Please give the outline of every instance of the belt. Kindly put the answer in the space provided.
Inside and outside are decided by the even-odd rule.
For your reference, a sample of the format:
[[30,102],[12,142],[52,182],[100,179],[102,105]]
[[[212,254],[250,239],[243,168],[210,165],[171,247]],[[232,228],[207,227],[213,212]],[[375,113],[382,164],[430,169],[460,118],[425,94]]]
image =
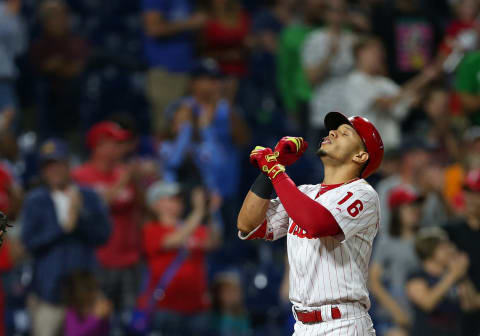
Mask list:
[[[295,309],[295,312],[299,321],[300,321],[307,324],[323,322],[324,321],[322,318],[321,311],[318,310],[309,312],[301,311]],[[341,313],[339,308],[337,307],[332,307],[331,309],[331,313],[332,319],[340,319],[341,317]]]

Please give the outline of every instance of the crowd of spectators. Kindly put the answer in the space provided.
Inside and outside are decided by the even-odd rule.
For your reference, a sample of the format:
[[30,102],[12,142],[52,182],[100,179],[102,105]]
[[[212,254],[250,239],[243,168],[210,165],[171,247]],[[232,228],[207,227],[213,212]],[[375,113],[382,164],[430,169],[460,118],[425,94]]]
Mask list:
[[302,136],[311,143],[304,157],[288,170],[297,185],[322,182],[322,164],[313,152],[325,132],[322,119],[330,110],[366,117],[375,124],[382,135],[386,151],[381,170],[368,179],[379,193],[382,214],[368,279],[372,303],[370,312],[379,336],[431,335],[476,336],[480,334],[480,53],[480,0],[87,0],[0,0],[0,209],[15,223],[0,251],[0,335],[31,336],[174,335],[292,335],[294,322],[288,300],[288,281],[284,242],[242,242],[237,238],[236,219],[242,199],[257,174],[246,159],[254,145],[273,146],[284,135]]

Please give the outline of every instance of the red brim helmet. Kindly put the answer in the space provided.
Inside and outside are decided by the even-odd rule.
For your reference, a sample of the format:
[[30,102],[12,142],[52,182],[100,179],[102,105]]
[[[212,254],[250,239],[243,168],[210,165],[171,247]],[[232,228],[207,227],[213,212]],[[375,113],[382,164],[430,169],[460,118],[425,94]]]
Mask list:
[[325,116],[324,125],[328,131],[338,129],[339,126],[343,124],[348,124],[354,128],[362,140],[369,155],[369,158],[367,164],[363,170],[361,178],[366,178],[376,171],[379,167],[382,161],[384,153],[384,145],[379,132],[371,122],[365,118],[359,116],[355,116],[348,118],[340,112],[330,112]]

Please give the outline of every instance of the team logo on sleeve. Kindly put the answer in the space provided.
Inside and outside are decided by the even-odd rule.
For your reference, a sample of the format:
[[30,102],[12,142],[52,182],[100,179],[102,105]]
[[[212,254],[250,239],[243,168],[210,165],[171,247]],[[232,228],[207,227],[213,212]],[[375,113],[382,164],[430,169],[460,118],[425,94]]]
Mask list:
[[294,222],[293,221],[289,229],[288,233],[298,237],[301,238],[311,238],[305,230],[301,228]]

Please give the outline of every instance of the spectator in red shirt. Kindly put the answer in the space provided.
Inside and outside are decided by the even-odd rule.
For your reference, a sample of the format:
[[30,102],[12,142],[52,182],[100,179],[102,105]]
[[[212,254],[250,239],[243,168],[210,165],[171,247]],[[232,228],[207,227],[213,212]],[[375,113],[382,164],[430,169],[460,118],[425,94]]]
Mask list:
[[[191,197],[192,209],[185,219],[181,219],[184,211],[184,202],[180,194],[180,188],[178,184],[159,181],[148,188],[147,197],[148,203],[156,218],[143,228],[143,241],[150,270],[150,277],[147,290],[140,300],[142,304],[153,295],[156,300],[156,309],[153,320],[153,328],[163,335],[203,335],[208,323],[207,311],[209,304],[206,274],[206,252],[217,246],[219,241],[218,231],[214,227],[214,221],[208,219],[207,197],[203,189],[194,189]],[[166,272],[173,272],[171,279],[161,291],[156,287]],[[186,257],[182,259],[177,258],[182,253],[186,253]],[[176,263],[177,267],[173,268],[171,263]],[[209,225],[201,225],[207,221]]]
[[90,160],[72,172],[74,179],[81,185],[93,187],[103,198],[109,206],[110,214],[113,226],[113,232],[107,244],[97,249],[97,256],[100,262],[101,268],[99,276],[101,284],[108,298],[112,301],[117,312],[127,310],[133,307],[136,299],[138,283],[138,263],[140,259],[141,243],[139,221],[137,217],[137,192],[132,178],[133,172],[133,166],[126,166],[120,162],[126,152],[123,143],[130,138],[131,134],[115,123],[108,121],[98,123],[91,128],[87,135],[87,144],[91,151]]
[[242,8],[239,2],[234,0],[209,0],[208,12],[209,18],[204,28],[202,36],[202,41],[204,49],[204,56],[214,58],[218,63],[222,73],[229,77],[226,82],[225,93],[232,100],[235,96],[238,83],[236,78],[242,77],[246,75],[248,70],[247,63],[248,44],[249,44],[248,36],[251,26],[251,21],[249,16]]

